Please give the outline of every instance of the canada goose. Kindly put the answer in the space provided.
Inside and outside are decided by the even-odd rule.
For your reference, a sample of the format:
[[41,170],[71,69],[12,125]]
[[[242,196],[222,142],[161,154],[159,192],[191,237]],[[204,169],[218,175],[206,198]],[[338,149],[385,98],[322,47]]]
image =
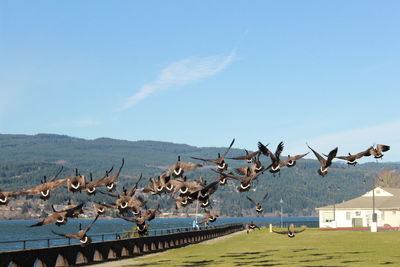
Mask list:
[[258,213],[262,213],[263,211],[263,209],[261,203],[263,203],[267,198],[268,200],[268,191],[259,203],[258,201],[257,203],[251,198],[247,196],[246,197],[249,201],[255,205],[256,212]]
[[192,171],[198,168],[203,166],[203,165],[190,162],[181,162],[180,160],[180,156],[178,156],[178,158],[177,162],[173,164],[169,169],[168,167],[168,174],[170,174],[175,178],[182,177],[184,173],[185,172]]
[[209,198],[205,198],[207,199],[199,200],[200,204],[200,207],[203,208],[209,207],[211,204],[211,202]]
[[225,185],[227,181],[227,177],[221,173],[219,173],[217,180],[221,186]]
[[196,199],[192,198],[194,199],[189,199],[188,196],[178,196],[178,197],[174,199],[175,205],[175,209],[180,209],[192,203]]
[[348,161],[346,163],[349,165],[355,166],[357,163],[357,161],[356,160],[362,157],[366,156],[370,156],[370,149],[373,147],[370,147],[366,150],[353,155],[349,153],[348,154],[350,155],[346,156],[336,156],[336,158],[340,159]]
[[88,235],[87,237],[87,232],[90,230],[93,225],[97,220],[99,216],[98,214],[93,221],[84,229],[81,229],[81,223],[79,226],[80,231],[78,233],[70,234],[64,234],[55,232],[52,230],[53,233],[60,236],[68,238],[78,239],[83,247],[91,243],[92,240],[91,239]]
[[318,169],[317,173],[323,177],[327,174],[329,168],[332,162],[332,159],[335,158],[338,150],[338,147],[337,147],[328,153],[327,159],[325,159],[318,153],[314,150],[307,144],[308,147],[310,148],[317,158],[321,165],[322,166]]
[[143,225],[137,225],[135,229],[140,237],[143,236],[147,236],[148,234],[148,232],[149,224],[145,224]]
[[67,178],[65,178],[67,181],[67,185],[68,191],[73,192],[78,192],[82,190],[86,187],[86,180],[85,176],[81,175],[78,173],[78,169],[75,169],[75,176],[71,176]]
[[[71,199],[68,199],[67,205],[65,209],[58,211],[55,209],[54,205],[51,205],[53,212],[61,212],[66,210],[73,209],[75,206],[71,204]],[[72,218],[78,218],[79,215],[83,213],[83,209],[78,209],[74,211],[73,211],[69,217]]]
[[[288,158],[283,161],[279,161],[278,166],[279,167],[275,168],[280,170],[285,167],[289,167],[290,168],[296,165],[297,160],[302,158],[308,154],[309,153],[306,153],[304,154],[293,156],[288,155]],[[272,164],[265,168],[267,169],[272,168]]]
[[200,180],[191,181],[187,181],[187,177],[185,176],[183,179],[181,178],[170,180],[169,184],[173,184],[173,193],[179,193],[180,196],[185,196],[189,195],[194,192],[202,189],[203,188],[202,184]]
[[236,187],[239,192],[245,192],[249,190],[251,186],[252,181],[256,180],[257,179],[259,175],[263,174],[263,172],[265,169],[264,167],[263,170],[255,174],[248,175],[244,176],[238,176],[234,175],[231,173],[221,173],[214,170],[212,171],[219,173],[219,174],[224,176],[227,178],[234,179],[240,181],[240,186]]
[[260,150],[250,153],[245,149],[244,148],[246,155],[241,156],[237,157],[229,158],[227,159],[238,160],[245,160],[249,163],[253,163],[254,162],[254,158],[262,152]]
[[254,230],[256,229],[261,230],[259,226],[252,221],[250,224],[246,224],[246,231],[248,235],[250,231],[250,230]]
[[128,205],[131,209],[131,211],[134,215],[138,215],[141,211],[144,206],[146,205],[146,201],[140,196],[132,196],[129,201]]
[[42,200],[46,200],[50,198],[50,190],[53,190],[59,187],[67,181],[66,179],[56,180],[55,180],[61,172],[63,170],[63,166],[61,168],[57,173],[57,174],[52,177],[49,181],[46,181],[46,176],[44,176],[44,178],[41,184],[30,189],[24,190],[23,190],[19,193],[22,195],[35,195],[39,194]]
[[117,199],[115,203],[115,206],[112,207],[116,207],[118,209],[120,214],[122,214],[126,213],[132,209],[134,213],[138,213],[145,203],[145,201],[139,196],[137,197],[133,195],[135,194],[138,184],[142,178],[142,174],[141,174],[137,182],[127,190],[127,189],[123,188],[123,193],[121,194],[104,193],[100,191],[103,194],[110,195],[108,196],[116,197]]
[[9,202],[10,198],[14,198],[22,194],[19,193],[21,192],[2,192],[0,189],[0,206],[3,205],[7,205]]
[[159,179],[155,179],[150,177],[149,180],[151,184],[146,185],[142,190],[143,193],[146,193],[151,192],[152,195],[162,194],[160,193],[164,192],[164,188],[161,184]]
[[382,152],[386,152],[386,151],[390,150],[390,146],[386,145],[378,144],[377,143],[376,148],[372,147],[370,147],[369,151],[369,155],[373,155],[376,159],[382,158],[383,156]]
[[290,168],[291,167],[295,166],[297,161],[298,160],[304,157],[308,154],[310,153],[308,151],[307,153],[293,156],[288,155],[287,159],[283,161],[285,166]]
[[139,217],[138,218],[126,217],[120,217],[120,218],[130,222],[134,222],[135,224],[144,226],[146,221],[150,221],[154,219],[157,212],[158,212],[160,205],[159,203],[156,209],[148,209],[143,212],[141,212]]
[[110,192],[114,191],[116,186],[115,182],[119,176],[124,165],[124,158],[122,158],[122,162],[120,167],[117,173],[110,177],[108,177],[104,178],[100,184],[99,183],[98,187],[102,186],[106,186],[107,190]]
[[113,166],[111,169],[105,172],[105,175],[104,175],[100,178],[94,181],[93,182],[92,173],[90,173],[90,182],[86,184],[85,188],[81,190],[83,190],[87,191],[87,194],[90,195],[95,195],[97,191],[96,188],[102,185],[102,183],[104,187],[103,180],[107,178],[109,174],[113,169]]
[[188,197],[191,199],[197,199],[203,202],[205,202],[207,199],[208,201],[209,196],[216,192],[216,191],[218,187],[219,183],[218,181],[214,181],[214,182],[204,186],[200,189],[191,193]]
[[211,223],[216,221],[219,216],[218,214],[212,214],[208,211],[205,211],[204,216],[204,218],[199,222],[197,223],[200,224],[205,223],[207,225],[210,221]]
[[233,139],[230,145],[226,151],[226,152],[221,155],[218,152],[218,158],[216,159],[206,159],[202,158],[192,157],[191,158],[204,161],[215,163],[217,166],[218,170],[223,171],[223,170],[227,170],[228,166],[229,165],[225,162],[225,158],[227,154],[231,148],[234,143],[235,139]]
[[277,231],[272,228],[272,230],[274,233],[281,234],[288,234],[286,235],[290,238],[296,237],[295,236],[296,233],[300,233],[306,230],[306,228],[304,228],[300,230],[296,230],[294,229],[294,225],[292,224],[290,224],[290,227],[289,225],[287,231]]
[[254,163],[250,166],[245,166],[240,168],[236,168],[234,169],[236,173],[243,175],[248,175],[246,176],[254,175],[263,170],[263,166],[260,160],[255,157],[253,160]]
[[108,206],[104,204],[100,203],[94,203],[93,206],[96,213],[96,214],[101,215],[103,214],[108,210]]
[[53,213],[49,215],[39,222],[32,225],[29,226],[32,227],[47,225],[51,223],[55,222],[57,226],[63,225],[67,223],[67,218],[72,218],[77,213],[82,212],[83,203],[82,203],[78,205],[64,210],[59,211],[55,211],[54,206],[52,206],[54,213]]
[[283,142],[281,142],[279,143],[275,152],[276,153],[273,153],[265,146],[260,142],[258,142],[258,147],[261,152],[262,153],[268,157],[268,155],[271,159],[270,171],[271,173],[275,173],[279,172],[282,165],[280,163],[280,155],[283,150],[284,146]]
[[156,189],[160,193],[164,192],[164,193],[168,192],[172,192],[173,188],[173,186],[168,182],[171,180],[171,176],[169,171],[165,172],[158,176],[158,185]]

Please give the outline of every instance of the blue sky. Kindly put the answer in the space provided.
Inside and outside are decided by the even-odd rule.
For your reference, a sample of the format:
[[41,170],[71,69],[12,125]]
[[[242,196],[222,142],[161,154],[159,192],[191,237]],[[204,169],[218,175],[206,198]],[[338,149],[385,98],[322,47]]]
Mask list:
[[388,161],[399,161],[400,129],[399,93],[400,77],[400,3],[396,1],[58,1],[6,1],[0,1],[0,133],[19,133],[24,134],[55,133],[90,139],[105,137],[130,140],[158,140],[202,146],[226,146],[234,136],[236,140],[234,147],[255,149],[257,141],[270,142],[274,148],[281,139],[286,143],[286,153],[294,154],[307,151],[305,142],[324,153],[339,145],[339,154],[360,151],[375,143],[389,144],[393,148],[384,158]]

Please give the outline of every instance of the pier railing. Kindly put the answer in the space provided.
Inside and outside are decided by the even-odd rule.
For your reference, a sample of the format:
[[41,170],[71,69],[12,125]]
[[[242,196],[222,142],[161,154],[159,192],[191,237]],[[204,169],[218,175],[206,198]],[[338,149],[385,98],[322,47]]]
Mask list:
[[[0,251],[9,251],[30,249],[37,248],[41,248],[76,244],[80,244],[79,240],[61,237],[51,237],[53,238],[32,239],[20,240],[16,240],[0,241]],[[119,240],[123,238],[134,237],[139,237],[138,233],[134,231],[126,231],[122,232],[103,233],[97,234],[88,234],[92,239],[93,242],[101,242],[115,240]],[[152,236],[168,234],[174,233],[187,232],[193,230],[192,228],[184,227],[174,228],[153,229],[149,229],[146,236]],[[207,227],[200,227],[199,230],[210,229],[216,228],[216,226],[211,226]]]
[[[125,257],[130,257],[164,250],[173,247],[178,247],[199,242],[232,233],[244,229],[244,224],[231,224],[225,225],[198,229],[186,228],[157,229],[149,230],[149,235],[140,237],[132,238],[129,232],[125,232],[105,234],[89,235],[94,242],[84,247],[72,240],[66,240],[67,244],[61,245],[57,243],[62,238],[50,239],[44,239],[13,241],[7,241],[9,244],[13,242],[21,242],[21,249],[17,250],[0,252],[0,267],[13,266],[17,267],[44,266],[48,267],[57,266],[66,266],[79,264],[90,263]],[[45,246],[40,248],[29,248],[29,242],[44,242]],[[112,236],[113,239],[107,240],[108,235]]]

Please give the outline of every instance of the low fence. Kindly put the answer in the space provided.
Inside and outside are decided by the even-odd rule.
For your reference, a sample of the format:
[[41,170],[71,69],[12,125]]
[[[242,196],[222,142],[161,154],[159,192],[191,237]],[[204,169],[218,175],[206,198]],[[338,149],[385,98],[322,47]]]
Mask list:
[[15,251],[0,252],[0,267],[5,267],[12,266],[19,267],[42,266],[50,267],[55,266],[65,266],[90,263],[125,257],[131,257],[148,253],[160,251],[170,248],[184,246],[190,244],[199,242],[228,234],[244,229],[243,224],[232,224],[220,226],[197,230],[186,228],[155,230],[159,233],[150,236],[131,238],[116,235],[117,240],[101,241],[92,243],[83,248],[80,244],[75,244],[60,246],[51,246],[51,239],[48,243],[49,247],[43,248],[15,250]]

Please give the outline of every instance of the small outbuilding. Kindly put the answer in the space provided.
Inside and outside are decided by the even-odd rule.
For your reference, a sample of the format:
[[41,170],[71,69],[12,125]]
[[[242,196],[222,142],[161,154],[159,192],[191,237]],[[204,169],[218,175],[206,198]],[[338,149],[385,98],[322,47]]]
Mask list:
[[352,227],[368,227],[372,226],[373,218],[373,206],[375,206],[375,212],[377,215],[376,222],[378,227],[400,227],[400,188],[385,188],[377,187],[374,189],[357,198],[340,203],[332,205],[316,208],[319,212],[319,225],[321,228]]

